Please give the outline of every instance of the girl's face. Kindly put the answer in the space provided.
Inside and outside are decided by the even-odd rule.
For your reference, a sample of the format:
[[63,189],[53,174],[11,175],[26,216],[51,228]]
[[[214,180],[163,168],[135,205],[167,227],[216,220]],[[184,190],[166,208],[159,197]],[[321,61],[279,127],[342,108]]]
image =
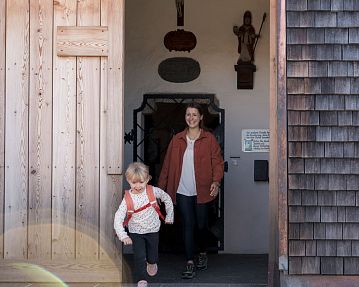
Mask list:
[[149,179],[143,181],[141,180],[137,180],[127,179],[128,183],[130,184],[131,190],[133,193],[138,194],[144,192],[146,186],[149,181]]
[[186,112],[185,117],[186,122],[189,128],[198,128],[202,119],[203,119],[203,115],[200,115],[199,111],[195,108],[187,108]]

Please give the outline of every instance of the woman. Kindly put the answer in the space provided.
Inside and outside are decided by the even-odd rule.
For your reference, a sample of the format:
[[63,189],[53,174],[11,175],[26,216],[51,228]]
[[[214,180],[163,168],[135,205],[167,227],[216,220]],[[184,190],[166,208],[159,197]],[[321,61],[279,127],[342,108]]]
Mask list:
[[224,166],[220,147],[213,134],[203,129],[203,113],[200,104],[196,103],[192,103],[187,106],[185,117],[187,128],[173,137],[168,147],[158,182],[158,186],[168,192],[180,213],[182,221],[185,250],[187,262],[185,269],[182,273],[182,278],[193,278],[195,275],[194,254],[195,246],[194,235],[196,226],[198,233],[198,243],[199,255],[196,267],[201,270],[207,269],[207,253],[206,255],[208,232],[208,211],[210,202],[213,201],[219,192],[219,187],[223,176]]

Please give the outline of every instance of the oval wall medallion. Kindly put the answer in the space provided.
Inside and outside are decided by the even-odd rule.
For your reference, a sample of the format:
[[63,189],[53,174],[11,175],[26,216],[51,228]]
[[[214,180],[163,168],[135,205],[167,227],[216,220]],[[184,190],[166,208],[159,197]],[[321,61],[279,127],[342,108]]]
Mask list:
[[199,63],[195,60],[191,58],[183,57],[172,57],[174,58],[169,58],[165,60],[160,63],[158,68],[158,72],[161,78],[167,81],[175,83],[182,83],[192,81],[198,77],[200,73],[200,67]]

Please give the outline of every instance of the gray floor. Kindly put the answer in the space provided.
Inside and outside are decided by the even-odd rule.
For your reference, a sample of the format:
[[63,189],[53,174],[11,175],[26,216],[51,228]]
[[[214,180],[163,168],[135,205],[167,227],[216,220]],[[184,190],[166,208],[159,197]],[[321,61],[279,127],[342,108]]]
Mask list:
[[[171,286],[176,287],[184,285],[188,287],[192,286],[211,287],[215,286],[222,287],[236,286],[247,287],[262,287],[267,285],[267,255],[244,255],[222,254],[209,254],[208,269],[205,271],[197,271],[196,277],[192,279],[181,279],[181,274],[185,263],[183,255],[165,254],[160,254],[159,267],[158,274],[149,281],[151,286]],[[132,255],[128,254],[124,257],[125,262],[124,269],[124,282],[128,283],[132,283],[131,269],[133,271],[133,260]]]

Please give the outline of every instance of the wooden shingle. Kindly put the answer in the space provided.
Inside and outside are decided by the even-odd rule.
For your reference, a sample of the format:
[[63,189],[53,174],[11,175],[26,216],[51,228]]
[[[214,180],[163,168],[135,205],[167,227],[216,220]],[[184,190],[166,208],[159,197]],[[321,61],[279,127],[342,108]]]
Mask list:
[[303,94],[304,92],[304,79],[302,78],[291,78],[287,79],[287,93],[290,94]]
[[335,13],[330,12],[326,12],[320,11],[322,12],[316,12],[315,15],[315,27],[336,27],[337,21],[337,14]]
[[301,96],[293,95],[288,95],[288,101],[287,105],[288,110],[314,110],[315,106],[315,97],[312,95]]
[[355,126],[359,126],[359,113],[358,111],[354,111],[353,113],[352,111],[352,122],[351,124]]
[[320,258],[318,257],[302,257],[302,274],[319,274],[320,272]]
[[310,240],[314,238],[314,224],[312,223],[303,223],[301,224],[300,225],[300,238],[301,240],[305,239]]
[[348,143],[348,142],[343,144],[344,149],[343,152],[345,154],[343,154],[345,158],[354,158],[355,156],[355,144],[353,143]]
[[353,124],[353,113],[349,111],[341,111],[343,112],[338,112],[338,126],[349,126]]
[[349,93],[347,94],[351,93],[354,94],[358,94],[359,92],[359,79],[355,78],[351,78],[350,80],[351,82],[351,88]]
[[359,240],[359,224],[357,223],[343,223],[343,239],[348,240]]
[[346,44],[348,43],[348,39],[349,29],[347,28],[326,28],[325,31],[325,43],[330,44]]
[[324,143],[316,142],[303,142],[302,145],[302,156],[305,158],[313,158],[313,157],[317,158],[324,157]]
[[324,190],[322,191],[318,191],[318,205],[323,206],[332,206],[336,205],[336,192],[334,191],[330,191]]
[[320,173],[320,159],[316,158],[312,159],[305,159],[304,167],[305,169],[305,173],[308,174],[315,174]]
[[335,92],[335,78],[323,78],[321,79],[322,83],[322,94],[334,94]]
[[356,258],[351,257],[347,258],[344,258],[344,274],[347,275],[355,275],[359,274],[359,258]]
[[359,175],[347,175],[346,184],[346,189],[349,190],[359,190]]
[[335,241],[331,240],[318,240],[317,243],[317,256],[336,256],[337,250],[337,245]]
[[321,5],[321,0],[308,0],[307,6],[308,8],[308,10],[321,10],[323,9]]
[[302,127],[301,125],[300,127],[296,126],[289,126],[288,129],[288,141],[315,141],[317,133],[316,132],[316,127],[308,126]]
[[319,175],[315,175],[315,190],[321,191],[322,190],[329,190],[329,177],[328,175],[318,174]]
[[288,238],[291,239],[300,239],[300,224],[298,223],[290,223],[288,229]]
[[350,93],[351,91],[351,83],[350,79],[346,78],[335,78],[335,94],[345,94],[345,95]]
[[332,239],[339,240],[343,239],[343,229],[342,223],[326,223],[326,235],[325,233],[326,239]]
[[[315,105],[315,109],[318,110],[334,110],[338,111],[346,109],[345,107],[346,103],[345,99],[346,100],[348,96],[338,95],[317,95],[316,98]],[[329,84],[330,85],[329,81],[325,81]],[[322,88],[323,86],[323,80],[322,82]],[[331,89],[331,88],[329,85],[329,89]],[[334,80],[332,83],[334,84]],[[324,87],[326,87],[325,84]]]
[[300,112],[298,111],[288,111],[288,125],[292,125],[290,126],[296,125],[300,125],[301,123]]
[[344,207],[337,206],[339,207],[337,207],[338,211],[338,222],[343,223],[347,222],[346,221],[346,208]]
[[359,96],[357,95],[349,95],[345,97],[345,110],[352,110],[356,111],[359,110]]
[[309,77],[327,77],[328,75],[328,62],[322,61],[324,62],[311,61],[309,64],[308,69]]
[[289,270],[288,270],[290,274],[302,274],[302,257],[289,257]]
[[308,28],[307,31],[307,44],[320,44],[324,43],[325,38],[324,37],[325,31],[324,29],[312,28]]
[[288,161],[288,173],[292,174],[293,173],[304,173],[304,159],[300,158],[290,158]]
[[317,241],[315,240],[306,240],[305,243],[305,256],[316,256],[316,252],[317,246],[316,247]]
[[297,223],[305,222],[305,212],[304,207],[300,206],[290,206],[289,209],[289,222],[293,223]]
[[305,241],[297,240],[290,240],[289,243],[289,249],[288,247],[289,252],[289,256],[305,256]]
[[290,158],[293,157],[301,157],[302,155],[302,143],[298,142],[289,142],[288,145],[288,155]]
[[325,207],[321,207],[321,222],[337,222],[337,207],[335,206],[330,206]]
[[354,222],[359,222],[359,209],[356,207],[346,207],[346,222],[351,222],[356,223]]
[[340,158],[344,157],[344,143],[333,143],[329,142],[331,143],[325,143],[325,157],[328,158]]
[[297,77],[301,78],[304,77],[308,77],[308,62],[298,61],[292,62],[287,62],[287,77],[292,77],[296,78]]
[[343,77],[348,76],[348,64],[347,62],[339,61],[341,62],[335,61],[330,61],[328,64],[328,76],[331,77]]
[[320,207],[318,206],[305,206],[305,218],[304,222],[320,222]]
[[332,127],[331,130],[331,141],[336,142],[344,142],[349,140],[350,134],[350,127]]
[[326,239],[325,232],[325,224],[323,223],[314,223],[314,239],[318,240],[321,239]]
[[319,125],[319,112],[317,111],[303,111],[301,112],[300,113],[300,119],[301,125],[305,126],[308,125]]
[[359,174],[359,159],[351,159],[350,162],[350,172],[348,173],[352,174],[357,175]]
[[354,191],[337,191],[336,194],[336,201],[338,206],[355,206],[356,198],[356,192]]
[[344,5],[343,0],[331,0],[331,11],[340,11],[344,10]]
[[340,27],[359,27],[359,12],[355,11],[346,11],[342,12],[338,12],[337,15],[337,26]]
[[304,93],[307,94],[320,94],[321,92],[321,80],[318,78],[305,78],[304,81]]
[[317,204],[317,191],[309,190],[303,190],[302,193],[302,205],[305,206],[312,206],[312,205],[316,206]]
[[359,254],[359,241],[352,241],[352,256],[357,256],[358,258]]
[[338,113],[335,111],[321,111],[320,114],[320,125],[323,126],[334,126],[338,125]]
[[320,172],[323,174],[330,174],[335,173],[336,169],[335,168],[335,160],[331,158],[329,159],[321,159],[320,162],[320,167],[321,165]]
[[288,193],[288,205],[292,206],[298,205],[299,207],[302,203],[301,202],[301,190],[289,190]]
[[302,45],[288,45],[287,48],[287,60],[300,60],[302,57]]
[[288,11],[302,11],[307,10],[307,0],[287,0],[286,9]]
[[359,42],[359,28],[357,27],[353,28],[350,28],[349,31],[349,43],[353,43],[358,44]]
[[287,31],[287,44],[306,44],[307,40],[307,30],[302,28],[288,28]]
[[321,268],[321,274],[332,275],[340,275],[344,273],[344,263],[343,258],[337,257],[321,257],[321,264],[320,262]]
[[291,189],[304,189],[313,190],[314,188],[314,177],[313,175],[299,174],[293,174],[288,176],[288,188]]
[[351,44],[343,46],[343,53],[342,60],[349,61],[358,61],[359,59],[359,52],[355,44]]
[[335,164],[335,168],[334,173],[339,174],[348,174],[350,173],[350,169],[351,161],[346,159],[340,159],[336,158],[338,159],[334,159]]
[[347,186],[347,180],[346,175],[340,175],[334,174],[336,175],[330,175],[329,178],[329,190],[346,190]]
[[337,243],[337,253],[336,255],[341,257],[345,257],[350,256],[352,255],[351,244],[352,246],[352,241],[344,241],[338,240]]
[[319,142],[330,142],[332,138],[332,132],[331,134],[332,128],[330,127],[325,127],[320,126],[316,127],[316,134],[315,139]]
[[358,142],[359,140],[359,127],[355,127],[354,126],[350,127],[347,127],[348,139],[346,140],[350,141],[354,141]]

